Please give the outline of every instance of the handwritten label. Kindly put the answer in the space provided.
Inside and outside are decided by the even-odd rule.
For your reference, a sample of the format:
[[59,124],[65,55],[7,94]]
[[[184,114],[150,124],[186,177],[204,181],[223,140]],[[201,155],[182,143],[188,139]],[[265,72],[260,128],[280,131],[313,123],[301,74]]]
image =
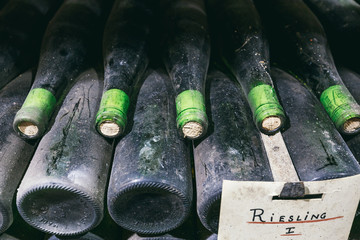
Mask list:
[[323,181],[304,182],[305,190],[305,197],[286,199],[278,197],[283,189],[285,182],[246,182],[224,181],[223,186],[218,239],[223,240],[232,239],[247,240],[264,239],[309,240],[330,239],[347,240],[359,202],[360,196],[360,188],[358,184],[360,180],[360,175],[350,177]]

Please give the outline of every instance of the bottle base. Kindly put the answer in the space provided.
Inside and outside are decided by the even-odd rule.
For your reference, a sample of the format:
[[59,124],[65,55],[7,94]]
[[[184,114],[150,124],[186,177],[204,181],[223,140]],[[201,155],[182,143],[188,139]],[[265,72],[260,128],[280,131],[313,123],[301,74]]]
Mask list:
[[213,197],[207,198],[210,200],[204,202],[203,204],[198,205],[198,215],[200,220],[205,227],[206,228],[213,233],[218,233],[218,229],[220,212],[221,195],[221,191],[211,196]]
[[167,232],[181,225],[185,220],[189,214],[191,201],[181,192],[163,183],[146,182],[144,183],[136,183],[129,185],[114,196],[108,198],[108,204],[109,212],[111,216],[117,224],[126,229],[141,234],[159,234]]
[[85,193],[78,189],[58,184],[51,183],[33,187],[31,190],[23,192],[20,188],[17,197],[17,206],[20,214],[27,223],[36,228],[44,232],[61,236],[70,236],[82,234],[90,230],[99,224],[103,216],[102,207],[95,201]]

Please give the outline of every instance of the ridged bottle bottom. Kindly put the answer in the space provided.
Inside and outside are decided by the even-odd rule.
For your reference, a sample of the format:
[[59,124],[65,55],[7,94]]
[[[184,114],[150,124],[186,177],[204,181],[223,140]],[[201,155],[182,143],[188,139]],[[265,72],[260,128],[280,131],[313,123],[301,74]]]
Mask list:
[[57,184],[49,184],[35,187],[18,196],[17,206],[20,214],[29,224],[38,229],[47,233],[54,234],[60,236],[70,236],[85,233],[100,223],[103,215],[101,210],[101,206],[85,193],[75,188],[64,186]]
[[205,227],[210,231],[217,234],[218,230],[219,218],[220,210],[221,196],[221,192],[217,193],[200,203],[198,207],[198,215],[200,220]]
[[116,223],[122,227],[131,231],[144,234],[159,234],[167,232],[177,227],[183,223],[188,215],[190,210],[190,200],[183,194],[170,186],[160,183],[136,183],[128,186],[112,197],[108,198],[108,206],[110,214]]
[[11,224],[12,220],[12,217],[9,215],[11,214],[8,210],[4,205],[0,203],[0,234],[7,230]]

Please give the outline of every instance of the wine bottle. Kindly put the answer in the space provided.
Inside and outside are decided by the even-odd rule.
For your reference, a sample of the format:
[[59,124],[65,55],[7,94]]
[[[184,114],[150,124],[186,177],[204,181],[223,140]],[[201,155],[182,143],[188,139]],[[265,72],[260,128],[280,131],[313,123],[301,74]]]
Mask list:
[[[342,67],[338,67],[338,70],[340,75],[349,91],[358,103],[360,103],[360,74],[357,73],[347,68]],[[343,136],[347,144],[357,160],[360,162],[360,135],[355,135],[357,136]]]
[[360,70],[360,65],[358,59],[360,52],[359,41],[360,43],[360,5],[353,0],[344,0],[340,1],[336,0],[304,0],[304,1],[316,15],[322,24],[326,32],[334,58],[338,61],[340,60],[350,66],[356,67]]
[[100,99],[103,82],[99,80],[98,76],[94,69],[89,69],[81,74],[66,97],[49,132],[42,138],[18,190],[16,204],[21,215],[28,224],[44,232],[61,236],[71,236],[84,233],[98,225],[102,218],[103,214],[105,188],[109,170],[112,152],[112,146],[110,142],[98,135],[92,124]]
[[127,113],[129,105],[129,100],[135,83],[143,76],[148,64],[148,44],[153,12],[152,1],[130,0],[117,0],[114,5],[111,12],[105,28],[103,43],[103,53],[105,74],[104,81],[104,90],[100,106],[95,122],[97,131],[105,137],[112,138],[116,138],[124,132],[127,121]]
[[360,167],[353,155],[327,115],[321,104],[315,96],[305,86],[296,79],[287,73],[274,67],[272,71],[272,76],[277,88],[280,100],[289,119],[290,125],[282,134],[297,173],[301,181],[309,181],[324,180],[349,176],[360,174]]
[[9,0],[5,6],[0,11],[0,59],[0,88],[4,87],[9,82],[14,78],[25,71],[33,65],[35,65],[35,61],[43,33],[49,20],[60,4],[62,0],[55,0],[51,1],[45,0]]
[[166,73],[160,70],[151,70],[145,81],[142,85],[137,99],[133,125],[131,131],[123,137],[116,147],[109,184],[107,199],[109,213],[117,224],[130,231],[142,234],[159,234],[167,232],[181,225],[189,214],[192,201],[192,184],[189,151],[184,139],[180,137],[175,124],[175,105],[172,99],[174,95]]
[[267,26],[270,43],[274,61],[293,73],[303,80],[313,91],[320,100],[323,106],[339,131],[345,134],[357,134],[360,130],[360,106],[357,104],[344,85],[336,69],[323,27],[315,16],[302,0],[275,0],[271,1],[263,0],[255,0],[264,22]]
[[15,115],[16,111],[20,108],[21,104],[25,98],[27,93],[31,87],[32,79],[31,71],[25,73],[16,78],[10,83],[3,88],[0,92],[0,144],[0,227],[0,233],[4,232],[13,223],[13,212],[12,205],[17,187],[20,182],[23,175],[35,149],[36,142],[25,141],[17,137],[12,129],[11,124],[8,124]]
[[21,108],[15,117],[13,125],[14,129],[21,137],[26,138],[33,139],[41,137],[46,131],[48,123],[53,112],[57,101],[61,96],[61,94],[67,83],[71,81],[78,76],[81,71],[90,66],[91,61],[93,58],[92,54],[96,51],[97,43],[101,34],[101,23],[106,11],[106,4],[109,1],[95,0],[86,0],[82,1],[74,0],[69,0],[64,2],[47,28],[42,44],[39,63],[33,86]]
[[206,133],[208,124],[205,107],[204,96],[205,81],[209,63],[210,55],[210,39],[208,31],[207,16],[203,0],[173,0],[164,11],[166,14],[164,22],[166,23],[164,41],[165,41],[164,60],[165,65],[175,90],[176,96],[175,100],[176,104],[177,120],[177,126],[185,137],[189,139],[198,139]]
[[279,131],[285,122],[285,115],[273,88],[273,83],[269,73],[270,69],[269,56],[269,48],[267,39],[263,31],[260,17],[251,0],[212,0],[208,2],[209,4],[209,12],[211,21],[213,39],[216,43],[218,57],[225,64],[227,71],[231,72],[241,85],[246,95],[252,111],[254,120],[256,125],[260,131],[266,134],[273,134]]
[[213,129],[202,141],[195,144],[194,151],[194,160],[196,181],[197,201],[197,209],[198,215],[203,225],[212,232],[217,233],[218,227],[222,186],[222,180],[251,181],[273,181],[273,178],[265,150],[262,144],[260,133],[251,119],[251,111],[241,88],[220,71],[211,71],[207,79],[209,95],[208,102],[211,121],[210,129]]

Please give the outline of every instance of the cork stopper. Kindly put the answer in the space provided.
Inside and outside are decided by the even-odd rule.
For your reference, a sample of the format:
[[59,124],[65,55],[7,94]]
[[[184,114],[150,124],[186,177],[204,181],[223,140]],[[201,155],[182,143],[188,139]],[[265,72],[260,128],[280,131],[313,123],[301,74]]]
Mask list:
[[113,137],[118,135],[119,134],[121,130],[119,126],[115,122],[109,121],[103,121],[105,122],[101,123],[99,128],[102,135],[109,137]]
[[182,131],[184,135],[184,137],[186,137],[190,139],[195,139],[201,136],[203,132],[203,127],[200,123],[196,122],[188,122],[183,126]]
[[282,123],[281,118],[280,118],[276,116],[272,116],[265,118],[262,123],[262,128],[267,131],[273,131],[277,129],[281,126]]
[[348,120],[344,123],[343,128],[346,133],[352,133],[356,132],[360,130],[360,119],[358,118],[352,118]]
[[19,131],[23,133],[25,135],[30,137],[35,136],[37,135],[39,131],[38,127],[34,124],[30,122],[26,121],[18,123],[18,127]]

